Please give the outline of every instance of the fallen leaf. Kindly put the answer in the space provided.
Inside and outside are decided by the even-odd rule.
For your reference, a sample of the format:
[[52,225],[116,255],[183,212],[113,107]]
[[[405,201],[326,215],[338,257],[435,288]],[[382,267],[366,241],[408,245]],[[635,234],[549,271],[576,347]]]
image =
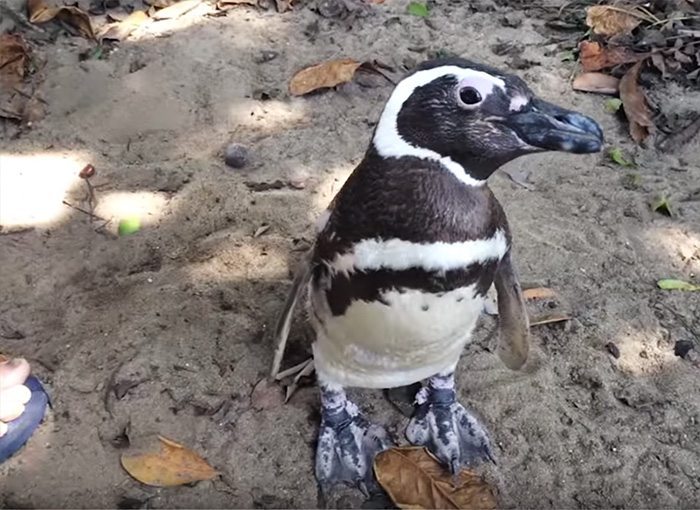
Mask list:
[[522,292],[524,300],[545,299],[549,299],[557,297],[556,293],[551,289],[546,287],[537,287],[533,288],[525,289]]
[[256,238],[262,235],[270,229],[271,225],[267,224],[264,224],[257,228],[253,234],[253,237]]
[[669,199],[665,196],[660,196],[655,198],[651,205],[651,209],[655,212],[671,217],[673,216],[673,211]]
[[559,55],[561,62],[572,62],[576,60],[576,59],[575,55],[573,51],[569,50],[570,51],[565,51],[559,54]]
[[700,285],[694,284],[680,280],[676,279],[662,279],[657,282],[658,287],[663,290],[669,290],[694,291],[700,291]]
[[199,5],[203,0],[183,0],[155,12],[152,18],[157,21],[177,18],[187,13]]
[[220,474],[196,453],[180,444],[161,436],[157,436],[160,442],[160,451],[137,455],[122,454],[121,459],[121,464],[128,473],[137,480],[147,485],[162,487],[176,486],[203,480],[209,480]]
[[620,98],[622,101],[625,114],[629,122],[629,129],[631,137],[638,143],[643,143],[654,130],[654,125],[651,111],[649,107],[645,93],[638,84],[638,78],[640,73],[642,62],[638,62],[627,71],[620,82]]
[[89,15],[84,11],[78,7],[72,6],[61,6],[53,7],[47,6],[44,0],[27,0],[28,17],[30,22],[37,24],[48,22],[56,18],[74,27],[85,37],[91,39],[96,39]]
[[531,172],[529,169],[522,166],[515,167],[510,167],[502,168],[501,172],[510,178],[511,181],[520,186],[528,190],[533,190],[536,188],[528,180]]
[[98,40],[112,40],[121,41],[125,39],[138,27],[145,22],[149,20],[149,18],[145,11],[138,10],[133,12],[126,18],[122,21],[105,26],[98,35]]
[[292,78],[289,84],[289,90],[292,95],[297,96],[304,95],[319,89],[333,87],[343,83],[349,82],[353,77],[357,69],[361,66],[361,62],[347,58],[346,59],[332,60],[303,69],[295,74]]
[[622,105],[622,101],[618,98],[612,98],[605,101],[605,108],[607,112],[611,113],[615,113],[619,111]]
[[622,177],[621,182],[622,185],[625,189],[634,190],[638,189],[641,184],[641,176],[636,173],[629,173]]
[[22,37],[18,34],[4,34],[0,36],[0,87],[4,87],[11,89],[21,84],[24,79],[27,59],[29,51]]
[[642,20],[632,7],[627,10],[617,6],[599,5],[587,7],[586,25],[592,29],[595,34],[609,36],[628,33],[635,29],[641,22]]
[[291,10],[292,6],[293,0],[275,0],[275,2],[276,8],[278,13],[283,13],[288,11]]
[[133,216],[129,217],[123,218],[119,221],[118,228],[118,233],[120,236],[124,236],[136,233],[140,230],[141,226],[140,218],[137,216]]
[[573,82],[573,89],[580,91],[614,95],[617,94],[620,80],[612,76],[603,73],[595,72],[584,72],[576,77]]
[[637,53],[625,47],[619,46],[611,46],[603,47],[599,42],[583,41],[579,44],[579,51],[582,67],[585,72],[591,72],[613,67],[617,65],[637,62],[647,57],[650,53]]
[[567,321],[571,319],[571,316],[567,314],[557,313],[550,314],[546,314],[534,317],[530,320],[530,327]]
[[285,401],[282,388],[277,384],[265,378],[259,381],[255,386],[251,394],[251,404],[254,409],[259,411],[270,408],[281,406]]
[[394,502],[401,509],[495,509],[497,504],[493,489],[477,473],[463,468],[456,477],[457,484],[454,483],[452,475],[440,464],[438,460],[423,447],[396,447],[384,451],[375,456],[374,469],[378,481]]
[[426,4],[421,3],[417,2],[411,2],[407,8],[407,12],[413,16],[422,17],[427,17],[429,14],[429,10]]
[[611,160],[617,164],[621,166],[628,167],[633,167],[634,163],[626,157],[623,153],[622,149],[618,148],[619,147],[609,148],[608,154]]

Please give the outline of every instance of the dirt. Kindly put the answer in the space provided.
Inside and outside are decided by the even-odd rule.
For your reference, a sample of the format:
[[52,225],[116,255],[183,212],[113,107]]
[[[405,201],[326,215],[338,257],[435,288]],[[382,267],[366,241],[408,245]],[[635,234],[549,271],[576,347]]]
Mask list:
[[[605,154],[586,156],[547,154],[515,161],[508,168],[530,178],[531,190],[519,186],[499,172],[490,183],[509,216],[522,280],[552,286],[561,297],[548,306],[573,315],[572,321],[532,328],[532,356],[524,371],[510,372],[490,350],[494,320],[485,316],[474,343],[463,355],[458,376],[460,398],[484,417],[496,446],[498,466],[491,470],[504,508],[687,508],[700,506],[700,293],[664,292],[654,286],[658,278],[673,277],[697,282],[700,271],[700,142],[697,137],[669,155],[634,146],[620,119],[604,110],[605,97],[572,92],[569,81],[575,64],[562,61],[539,10],[488,2],[436,2],[427,21],[407,15],[404,0],[374,6],[372,16],[326,19],[305,4],[283,14],[241,6],[218,18],[192,14],[156,23],[135,34],[103,59],[79,59],[90,43],[63,35],[34,45],[45,77],[40,89],[48,115],[23,132],[4,131],[0,155],[3,226],[0,238],[2,285],[0,351],[27,357],[50,391],[54,410],[22,452],[0,467],[1,507],[198,507],[313,507],[320,504],[313,476],[313,451],[319,412],[316,387],[307,383],[283,406],[276,395],[251,403],[252,388],[269,370],[273,349],[267,336],[291,282],[291,274],[311,238],[315,219],[360,159],[391,85],[384,81],[349,85],[301,99],[287,96],[287,80],[300,68],[330,58],[378,59],[399,71],[444,50],[519,72],[542,97],[593,116],[605,129],[608,147],[619,147],[636,160],[636,168],[617,167]],[[119,459],[126,446],[145,443],[157,433],[194,448],[222,473],[222,479],[162,490],[137,483],[121,469]],[[682,118],[700,109],[700,91],[658,84],[651,97],[662,112]],[[356,392],[357,400],[373,419],[386,424],[400,441],[407,420],[377,392]],[[96,213],[105,223],[61,203],[87,208],[85,183],[76,176],[87,162],[95,166]],[[222,163],[225,147],[234,141],[250,149],[247,167],[233,170]],[[296,327],[287,366],[304,359],[309,349],[301,327]],[[119,217],[140,215],[141,231],[128,237],[115,236]],[[651,211],[649,203],[663,193],[675,207],[673,218]],[[673,354],[676,341],[696,342],[684,359]],[[360,506],[363,498],[349,490],[336,505]],[[515,40],[525,46],[516,59],[502,43]]]

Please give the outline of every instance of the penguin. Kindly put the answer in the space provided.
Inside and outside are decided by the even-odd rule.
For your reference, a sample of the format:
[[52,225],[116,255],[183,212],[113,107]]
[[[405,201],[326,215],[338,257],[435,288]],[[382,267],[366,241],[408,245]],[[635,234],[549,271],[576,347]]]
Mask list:
[[347,387],[383,389],[423,382],[405,433],[410,444],[426,446],[454,475],[463,467],[494,459],[487,429],[469,408],[457,401],[454,373],[484,306],[487,292],[493,285],[497,293],[499,340],[497,353],[508,369],[518,369],[527,361],[529,325],[512,252],[512,236],[504,211],[486,182],[501,165],[524,155],[552,150],[580,154],[600,152],[604,134],[594,119],[541,100],[519,76],[461,58],[440,58],[421,63],[395,86],[380,116],[364,156],[320,218],[315,242],[295,279],[277,323],[275,338],[278,346],[272,372],[278,371],[296,303],[305,297],[308,316],[315,333],[312,349],[321,402],[321,417],[316,454],[315,476],[323,490],[341,482],[367,488],[373,481],[372,465],[375,455],[395,444],[383,426],[371,422],[347,395]]

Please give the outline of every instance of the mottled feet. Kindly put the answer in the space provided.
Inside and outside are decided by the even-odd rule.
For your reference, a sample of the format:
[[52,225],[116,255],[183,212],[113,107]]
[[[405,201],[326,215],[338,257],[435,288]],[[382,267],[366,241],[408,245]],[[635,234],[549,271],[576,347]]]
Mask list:
[[453,374],[434,376],[417,394],[415,411],[406,430],[406,437],[412,444],[425,446],[455,474],[464,466],[472,466],[487,460],[493,460],[488,433],[484,426],[456,400]]
[[316,455],[316,477],[322,489],[326,490],[338,483],[342,483],[357,486],[365,492],[371,491],[374,486],[373,463],[376,454],[392,446],[393,442],[384,428],[370,423],[361,413],[355,404],[348,400],[343,389],[322,387],[322,417]]

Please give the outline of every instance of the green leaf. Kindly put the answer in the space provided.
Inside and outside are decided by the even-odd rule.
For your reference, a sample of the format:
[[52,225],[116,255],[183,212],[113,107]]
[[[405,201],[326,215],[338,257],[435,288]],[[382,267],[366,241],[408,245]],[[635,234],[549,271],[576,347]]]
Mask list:
[[622,100],[618,98],[612,98],[605,101],[605,110],[610,113],[615,113],[621,109],[622,105]]
[[652,202],[651,207],[654,212],[658,212],[665,215],[670,217],[673,216],[673,211],[669,199],[665,196],[658,197]]
[[608,154],[611,160],[617,164],[621,166],[628,167],[632,167],[635,165],[632,161],[627,159],[620,148],[614,147],[609,150]]
[[132,216],[121,219],[118,226],[118,233],[120,236],[124,236],[133,234],[139,231],[141,227],[140,218],[137,216]]
[[622,177],[621,181],[622,185],[625,189],[634,190],[638,189],[641,184],[641,176],[636,173],[628,173]]
[[429,14],[429,10],[426,4],[418,3],[420,2],[411,2],[408,6],[407,10],[410,15],[421,17],[427,17]]
[[662,279],[657,282],[658,287],[663,290],[670,290],[693,291],[700,291],[700,285],[693,284],[681,280],[673,279]]
[[561,62],[571,62],[576,60],[576,57],[573,51],[566,51],[559,54]]

